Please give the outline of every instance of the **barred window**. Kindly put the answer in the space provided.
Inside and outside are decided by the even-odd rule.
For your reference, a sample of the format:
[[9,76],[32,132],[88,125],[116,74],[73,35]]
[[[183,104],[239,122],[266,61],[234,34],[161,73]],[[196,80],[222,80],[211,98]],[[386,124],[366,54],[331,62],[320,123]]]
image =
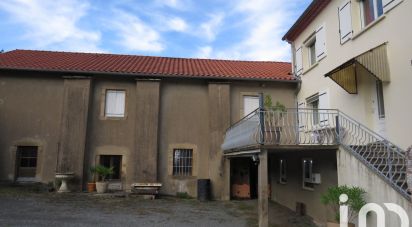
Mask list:
[[191,176],[192,174],[192,168],[193,150],[191,149],[174,149],[173,152],[173,175],[176,176]]

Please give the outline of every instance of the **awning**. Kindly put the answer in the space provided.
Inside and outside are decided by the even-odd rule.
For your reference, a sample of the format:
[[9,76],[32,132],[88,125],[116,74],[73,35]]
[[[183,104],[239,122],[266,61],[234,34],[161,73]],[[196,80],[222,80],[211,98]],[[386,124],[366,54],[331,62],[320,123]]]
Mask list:
[[386,43],[383,44],[368,51],[346,62],[325,75],[325,77],[329,77],[333,80],[350,94],[357,94],[357,68],[361,67],[365,69],[372,75],[377,79],[383,82],[389,82],[390,80],[389,64],[388,63],[386,47]]

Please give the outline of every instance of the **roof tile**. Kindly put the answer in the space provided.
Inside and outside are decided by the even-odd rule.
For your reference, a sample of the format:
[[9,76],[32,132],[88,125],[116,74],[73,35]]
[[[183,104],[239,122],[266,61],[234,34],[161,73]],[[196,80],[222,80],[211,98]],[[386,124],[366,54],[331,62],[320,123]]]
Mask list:
[[274,80],[295,80],[291,73],[291,64],[287,62],[255,61],[246,61],[203,59],[179,58],[126,55],[86,53],[66,52],[22,50],[16,50],[0,54],[0,69],[26,70],[43,71],[70,72],[101,73],[124,74],[129,74],[139,76],[180,77],[193,77],[239,79]]

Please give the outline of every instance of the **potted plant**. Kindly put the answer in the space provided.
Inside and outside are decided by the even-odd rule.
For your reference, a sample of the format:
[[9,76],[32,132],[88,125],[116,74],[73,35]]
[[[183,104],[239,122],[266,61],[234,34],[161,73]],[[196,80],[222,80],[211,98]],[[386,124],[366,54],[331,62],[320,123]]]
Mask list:
[[281,143],[280,142],[281,136],[281,131],[282,127],[281,127],[280,123],[283,117],[286,113],[286,107],[282,104],[278,100],[274,106],[270,95],[266,95],[264,99],[264,107],[267,112],[265,112],[265,138],[269,138],[273,137],[275,138],[274,142],[277,144]]
[[106,182],[106,177],[112,174],[113,174],[113,167],[111,167],[109,168],[102,165],[98,165],[96,166],[95,167],[95,173],[97,173],[100,179],[100,181],[96,182],[96,189],[97,193],[103,193],[107,192],[108,184],[107,180]]
[[96,180],[95,178],[96,168],[95,166],[91,166],[89,170],[91,174],[91,181],[90,183],[89,181],[87,186],[88,192],[92,192],[96,191]]
[[[344,185],[342,186],[338,186],[330,187],[321,197],[321,202],[324,204],[329,206],[334,211],[335,215],[335,220],[332,222],[328,222],[327,225],[329,227],[339,227],[340,217],[340,205],[344,205],[348,206],[348,222],[349,222],[348,226],[353,227],[356,226],[352,223],[356,218],[360,210],[366,203],[364,196],[366,192],[362,188],[356,187],[351,187]],[[345,203],[341,203],[340,198],[341,194],[347,194],[348,199]]]

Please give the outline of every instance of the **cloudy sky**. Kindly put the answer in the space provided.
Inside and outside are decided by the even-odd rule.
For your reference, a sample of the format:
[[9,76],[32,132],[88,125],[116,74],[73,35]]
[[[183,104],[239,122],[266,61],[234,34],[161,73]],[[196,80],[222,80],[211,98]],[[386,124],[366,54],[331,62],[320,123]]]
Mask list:
[[0,49],[7,51],[15,49],[33,49],[90,52],[103,52],[144,55],[186,57],[253,60],[289,60],[290,52],[288,44],[280,40],[282,36],[309,4],[312,0],[112,0],[0,0]]

